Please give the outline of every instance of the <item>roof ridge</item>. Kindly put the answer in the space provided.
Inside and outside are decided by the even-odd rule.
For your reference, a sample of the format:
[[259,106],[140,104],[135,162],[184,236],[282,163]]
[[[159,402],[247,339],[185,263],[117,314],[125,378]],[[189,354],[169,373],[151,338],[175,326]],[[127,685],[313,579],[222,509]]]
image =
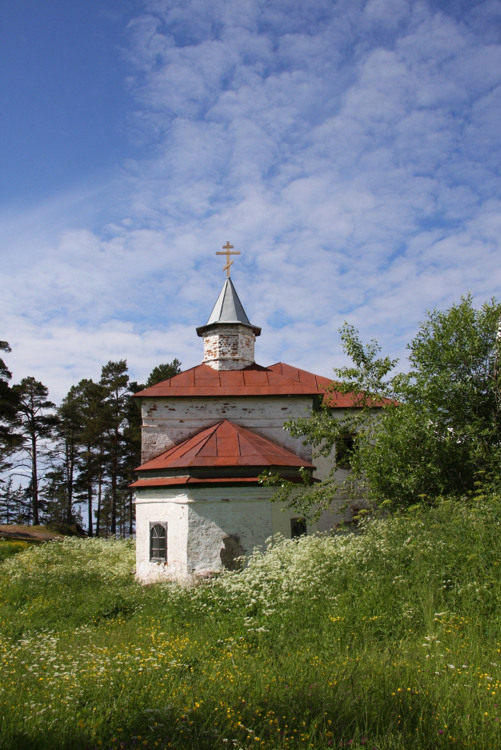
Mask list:
[[[168,470],[176,468],[200,467],[243,466],[265,466],[269,465],[286,466],[312,466],[311,462],[303,460],[289,449],[262,435],[229,419],[223,419],[188,438],[140,466],[137,471]],[[215,437],[215,456],[210,458],[200,455],[203,448]],[[224,435],[218,434],[225,423],[231,428],[229,434]]]
[[[210,440],[213,435],[217,432],[218,427],[221,423],[221,420],[219,423],[203,430],[199,433],[196,433],[190,438],[183,442],[188,442],[194,440],[199,434],[201,439],[200,440],[196,447],[196,451],[195,455],[199,456],[201,451],[202,451]],[[180,447],[183,443],[179,444]]]

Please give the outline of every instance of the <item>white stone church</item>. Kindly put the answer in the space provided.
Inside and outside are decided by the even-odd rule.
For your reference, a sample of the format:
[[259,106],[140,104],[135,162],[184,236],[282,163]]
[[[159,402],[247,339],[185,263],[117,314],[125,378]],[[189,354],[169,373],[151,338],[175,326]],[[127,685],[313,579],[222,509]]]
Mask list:
[[[336,521],[349,519],[351,512],[341,509],[342,501],[333,499],[333,510],[309,527],[289,509],[269,500],[276,491],[259,483],[259,476],[267,470],[293,480],[298,478],[301,466],[320,479],[326,476],[328,463],[324,458],[312,456],[311,448],[289,434],[283,426],[286,421],[305,416],[323,397],[330,380],[284,363],[262,366],[254,361],[255,340],[262,330],[249,322],[229,274],[231,263],[228,243],[225,249],[227,277],[206,325],[197,328],[197,333],[203,340],[203,363],[140,392],[142,415],[142,465],[137,469],[138,478],[134,483],[136,514],[137,577],[144,582],[166,579],[186,580],[194,576],[202,576],[239,565],[237,559],[248,554],[278,532],[287,538],[331,528]],[[354,405],[349,395],[336,394],[333,407],[338,414]]]

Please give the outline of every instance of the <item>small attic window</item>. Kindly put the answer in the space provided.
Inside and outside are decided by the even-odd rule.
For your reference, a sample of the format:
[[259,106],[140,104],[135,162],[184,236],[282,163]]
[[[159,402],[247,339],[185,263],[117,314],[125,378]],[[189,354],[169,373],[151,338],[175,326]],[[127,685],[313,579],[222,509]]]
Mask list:
[[150,523],[150,561],[155,562],[167,562],[167,523],[160,523]]

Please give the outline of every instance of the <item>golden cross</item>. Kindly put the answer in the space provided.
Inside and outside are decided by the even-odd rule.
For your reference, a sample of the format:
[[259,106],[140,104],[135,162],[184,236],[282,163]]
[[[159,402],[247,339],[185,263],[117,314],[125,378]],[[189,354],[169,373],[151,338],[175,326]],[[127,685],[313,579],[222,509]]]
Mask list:
[[231,252],[234,246],[230,245],[229,241],[227,241],[226,245],[222,247],[225,252],[216,251],[216,255],[226,255],[226,264],[223,269],[227,271],[227,278],[231,277],[230,276],[230,267],[233,263],[233,261],[229,259],[231,255],[239,255],[240,251]]

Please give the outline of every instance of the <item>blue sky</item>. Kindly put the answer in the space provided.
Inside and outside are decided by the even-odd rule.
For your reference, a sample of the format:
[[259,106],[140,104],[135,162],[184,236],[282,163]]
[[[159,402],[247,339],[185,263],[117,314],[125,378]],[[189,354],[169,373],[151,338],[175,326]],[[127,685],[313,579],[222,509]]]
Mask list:
[[178,357],[186,368],[201,362],[203,345],[194,328],[205,323],[225,277],[217,252],[228,239],[240,253],[231,275],[251,322],[263,328],[255,350],[259,364],[283,361],[326,375],[345,362],[337,330],[345,319],[359,328],[363,339],[378,338],[385,352],[405,360],[405,347],[430,308],[445,308],[470,291],[478,304],[500,293],[501,182],[501,3],[497,1],[300,0],[4,0],[0,9],[0,159],[0,265],[2,338],[13,346],[8,361],[16,381],[29,374],[45,383],[56,401],[81,377],[97,378],[106,361],[127,358],[133,379],[144,380],[155,365]]

